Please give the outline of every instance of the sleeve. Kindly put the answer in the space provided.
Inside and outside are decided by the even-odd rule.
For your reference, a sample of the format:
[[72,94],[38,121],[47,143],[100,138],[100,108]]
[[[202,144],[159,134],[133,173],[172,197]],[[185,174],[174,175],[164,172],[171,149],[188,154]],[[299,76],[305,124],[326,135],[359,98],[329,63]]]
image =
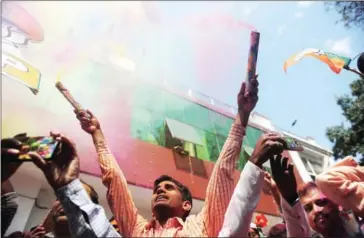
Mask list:
[[5,233],[11,224],[14,217],[18,209],[17,198],[17,194],[14,192],[10,192],[1,196],[1,232],[2,236],[0,237],[3,237]]
[[360,216],[364,216],[364,167],[356,166],[352,166],[346,165],[344,166],[335,166],[326,170],[326,171],[321,174],[317,176],[315,181],[318,186],[324,194],[336,203],[341,205],[346,208],[353,210],[354,213]]
[[100,206],[92,202],[87,193],[83,187],[82,183],[77,179],[72,182],[66,186],[59,189],[56,192],[57,197],[61,203],[63,207],[67,217],[69,220],[69,228],[71,232],[72,236],[77,237],[85,238],[110,237],[122,237],[116,231],[108,220],[105,213],[104,209]]
[[281,205],[284,219],[286,223],[287,231],[287,237],[310,237],[311,235],[311,231],[302,206],[300,202],[296,202],[292,207],[285,199],[281,198]]
[[239,158],[239,154],[241,150],[242,141],[245,130],[240,123],[234,123],[232,127],[218,159],[215,165],[207,187],[205,203],[201,213],[198,214],[198,219],[201,220],[204,225],[204,231],[208,237],[217,237],[222,227],[224,219],[224,216],[234,189],[234,184],[233,173],[237,162]]
[[224,220],[223,227],[219,234],[219,237],[248,237],[248,233],[252,217],[260,198],[261,189],[263,185],[264,179],[264,172],[255,165],[249,161],[248,161],[243,170],[237,185],[235,189],[230,202],[226,211]]
[[107,145],[106,141],[102,141],[95,144],[102,173],[102,180],[103,184],[107,187],[107,198],[110,208],[114,215],[121,233],[125,237],[129,237],[133,236],[142,230],[147,223],[145,219],[137,213],[137,209],[134,204],[131,194],[128,188],[127,182],[115,158],[110,151]]

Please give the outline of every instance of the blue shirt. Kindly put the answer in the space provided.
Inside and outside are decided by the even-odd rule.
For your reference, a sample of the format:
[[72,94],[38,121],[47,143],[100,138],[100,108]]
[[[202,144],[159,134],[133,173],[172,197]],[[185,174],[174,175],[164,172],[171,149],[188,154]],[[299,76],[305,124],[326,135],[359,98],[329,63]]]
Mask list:
[[89,196],[85,190],[80,180],[76,179],[67,185],[61,188],[56,191],[56,195],[58,199],[62,205],[65,213],[68,219],[69,226],[70,232],[74,237],[95,238],[102,237],[121,237],[121,235],[116,231],[107,218],[104,210],[101,206],[96,204],[92,202]]

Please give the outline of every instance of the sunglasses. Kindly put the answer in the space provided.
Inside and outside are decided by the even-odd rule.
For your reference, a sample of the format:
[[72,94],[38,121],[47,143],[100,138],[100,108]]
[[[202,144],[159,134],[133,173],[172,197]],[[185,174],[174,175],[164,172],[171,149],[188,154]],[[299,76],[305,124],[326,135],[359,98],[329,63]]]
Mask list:
[[326,198],[316,199],[313,203],[311,203],[304,205],[304,210],[307,212],[311,212],[313,209],[313,204],[317,205],[315,206],[323,207],[329,204],[330,200]]

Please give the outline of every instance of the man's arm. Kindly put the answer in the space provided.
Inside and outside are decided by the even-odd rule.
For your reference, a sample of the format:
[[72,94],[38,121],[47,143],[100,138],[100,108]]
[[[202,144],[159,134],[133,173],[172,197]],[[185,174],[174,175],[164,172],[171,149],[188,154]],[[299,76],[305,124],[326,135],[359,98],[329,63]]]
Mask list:
[[265,172],[265,175],[263,189],[264,192],[272,195],[274,200],[273,200],[277,208],[282,215],[281,202],[281,198],[278,187],[277,186],[275,182],[269,173],[270,172]]
[[219,233],[222,227],[224,219],[224,215],[228,206],[231,197],[233,193],[234,185],[233,174],[236,163],[238,160],[241,149],[243,136],[245,135],[245,129],[247,126],[250,114],[254,108],[258,100],[258,86],[257,75],[253,79],[249,79],[249,86],[244,81],[242,84],[237,98],[238,104],[238,114],[235,121],[232,126],[227,139],[212,172],[206,193],[205,204],[198,218],[202,220],[205,228],[206,235],[210,237],[216,237]]
[[317,176],[315,181],[318,186],[322,192],[336,203],[339,204],[348,209],[352,209],[355,214],[359,216],[364,217],[364,167],[358,166],[354,159],[350,157],[345,159],[341,161],[340,165],[336,165]]
[[123,174],[115,158],[108,147],[104,136],[101,130],[97,130],[92,136],[96,149],[102,173],[102,179],[103,183],[107,188],[107,197],[109,205],[114,215],[120,229],[121,234],[126,237],[132,237],[136,231],[138,233],[137,229],[142,229],[143,225],[147,223],[147,221],[137,213],[137,209],[134,204],[131,194],[128,188],[126,179]]
[[309,225],[305,216],[305,213],[301,204],[297,199],[292,205],[287,202],[283,197],[281,200],[281,206],[287,229],[287,237],[310,237],[311,235],[310,229]]
[[284,220],[286,221],[287,231],[287,237],[310,237],[310,230],[309,225],[304,212],[303,208],[299,202],[297,191],[297,184],[294,172],[294,166],[288,162],[290,160],[286,157],[284,158],[280,155],[278,155],[270,158],[270,162],[272,171],[273,178],[276,183],[282,197],[281,200],[281,206],[283,214]]
[[209,237],[216,237],[220,231],[222,227],[226,210],[229,204],[230,199],[233,193],[234,185],[233,172],[240,153],[244,131],[240,123],[235,122],[232,126],[231,130],[213,170],[207,187],[205,204],[201,212],[198,216],[203,220],[204,225],[207,230],[205,231]]
[[100,206],[92,202],[79,179],[76,179],[64,187],[60,188],[56,192],[57,197],[61,203],[64,210],[69,221],[69,226],[72,236],[76,237],[87,238],[110,237],[121,237],[119,233],[114,229],[112,225],[108,220],[105,213],[104,209]]
[[221,230],[218,237],[247,237],[252,217],[260,198],[260,192],[263,185],[264,179],[264,171],[259,168],[255,165],[249,161],[248,161],[244,168],[242,172],[239,180],[231,199],[226,212],[222,230]]

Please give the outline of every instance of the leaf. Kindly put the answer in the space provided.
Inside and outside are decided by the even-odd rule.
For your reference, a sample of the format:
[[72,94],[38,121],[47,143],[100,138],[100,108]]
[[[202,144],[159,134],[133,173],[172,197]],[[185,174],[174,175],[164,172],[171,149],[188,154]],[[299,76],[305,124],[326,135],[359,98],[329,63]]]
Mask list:
[[342,108],[343,114],[349,122],[350,126],[345,128],[344,125],[334,126],[327,128],[326,134],[329,140],[334,144],[333,151],[333,155],[335,159],[340,159],[345,157],[349,155],[356,156],[360,159],[360,163],[364,164],[364,112],[364,78],[356,79],[350,86],[351,90],[351,95],[344,95],[337,99],[337,104]]

